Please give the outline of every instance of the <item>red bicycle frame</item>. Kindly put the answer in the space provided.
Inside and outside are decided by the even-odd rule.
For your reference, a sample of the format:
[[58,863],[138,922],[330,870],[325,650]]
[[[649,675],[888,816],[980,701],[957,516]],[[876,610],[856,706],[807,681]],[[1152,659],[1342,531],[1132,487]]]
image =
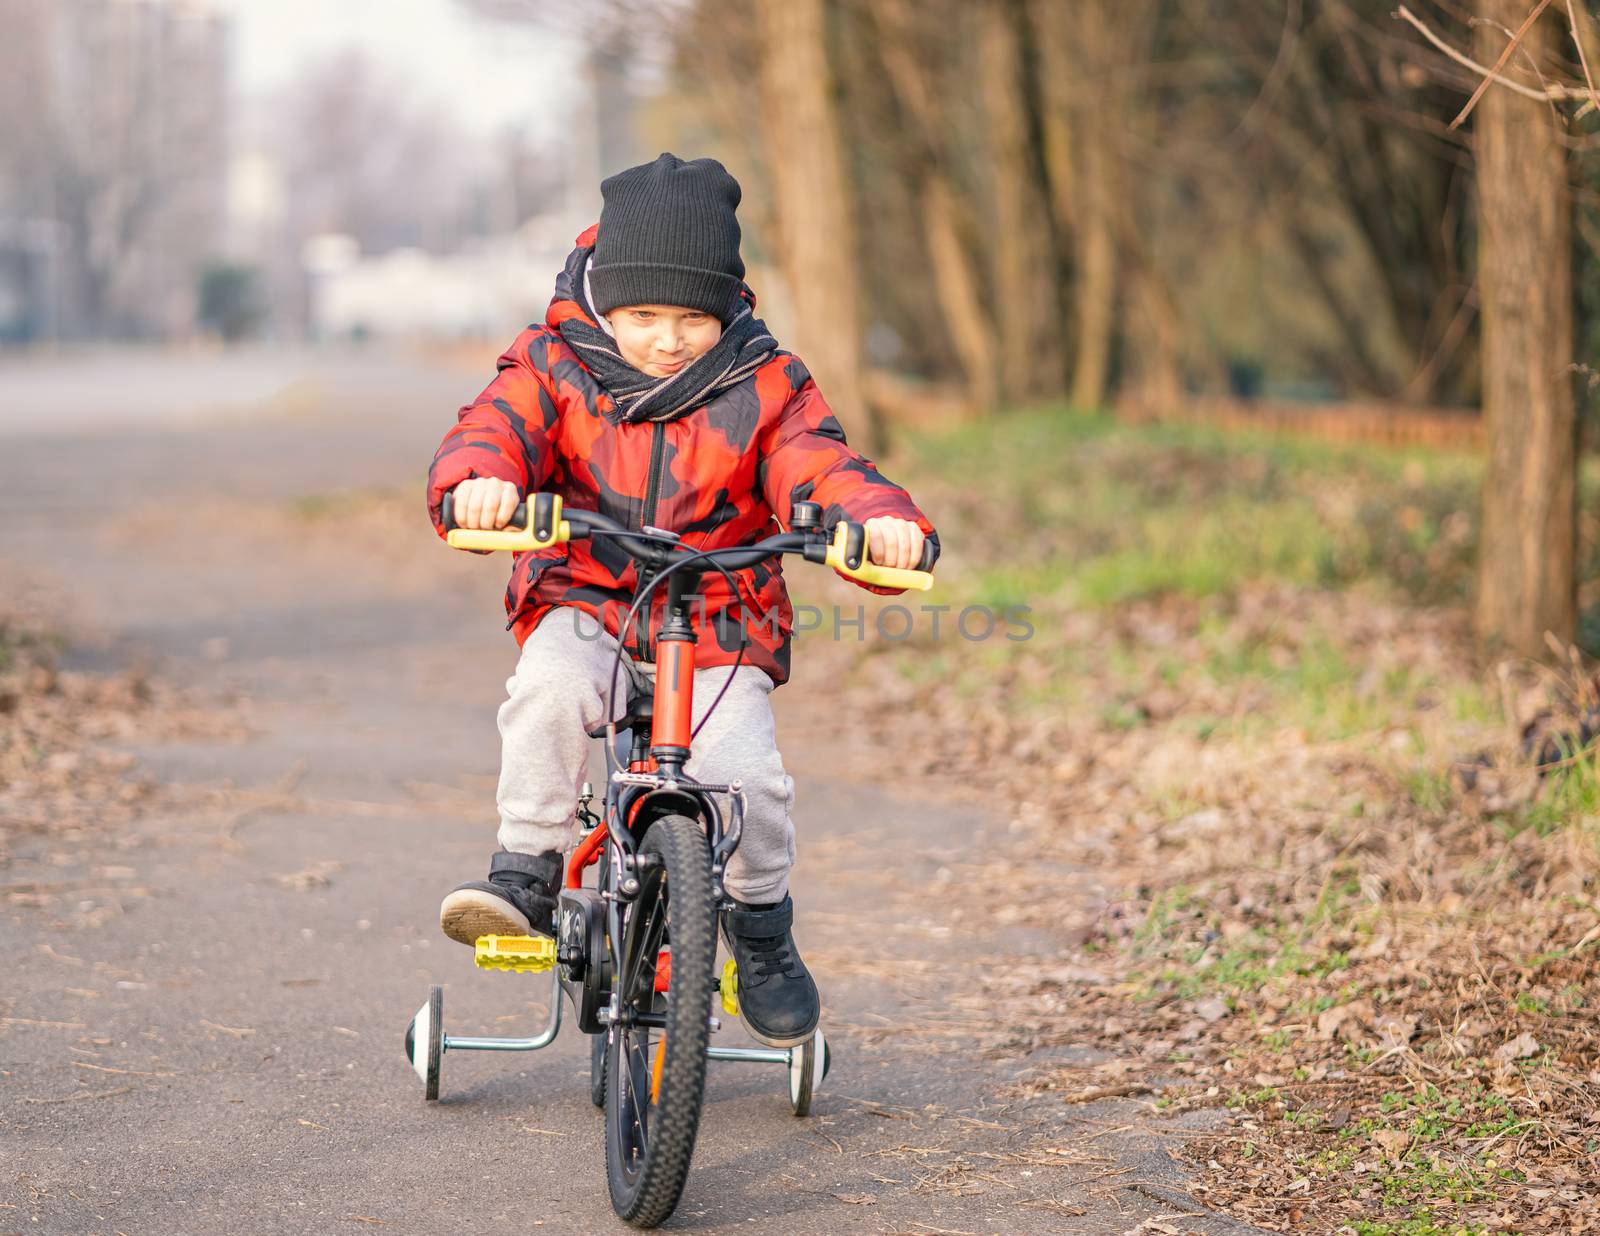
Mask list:
[[[651,748],[674,747],[686,751],[690,748],[696,642],[692,639],[668,638],[658,642],[658,658],[653,697]],[[581,888],[583,871],[598,860],[609,834],[607,824],[603,821],[576,848],[568,863],[566,881],[567,888]],[[655,772],[658,766],[653,755],[641,760],[629,760],[629,772]],[[631,810],[637,811],[643,800],[637,800]]]

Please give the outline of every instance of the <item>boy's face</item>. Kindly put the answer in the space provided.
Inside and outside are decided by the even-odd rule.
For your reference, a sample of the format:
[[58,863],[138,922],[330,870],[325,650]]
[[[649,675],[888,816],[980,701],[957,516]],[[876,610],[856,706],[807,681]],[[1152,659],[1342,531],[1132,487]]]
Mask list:
[[630,365],[651,376],[664,377],[675,373],[707,351],[719,340],[723,325],[717,317],[698,310],[664,305],[637,305],[618,308],[605,315],[613,330],[620,354]]

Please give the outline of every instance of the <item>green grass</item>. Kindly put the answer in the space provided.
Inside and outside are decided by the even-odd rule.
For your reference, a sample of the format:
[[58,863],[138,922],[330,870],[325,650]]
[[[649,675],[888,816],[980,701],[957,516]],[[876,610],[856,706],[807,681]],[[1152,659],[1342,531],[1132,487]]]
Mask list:
[[0,674],[18,668],[25,668],[31,663],[54,662],[64,649],[64,640],[58,633],[34,628],[24,623],[0,615]]
[[1171,593],[1200,598],[1229,594],[1246,582],[1265,578],[1314,583],[1331,548],[1326,529],[1307,504],[1283,501],[1254,520],[1249,498],[1231,497],[1217,505],[1197,510],[1185,505],[1132,514],[1120,531],[1133,542],[1083,560],[1071,574],[1072,597],[1083,604],[1105,607],[1149,596]]
[[[1460,603],[1471,587],[1480,464],[1475,458],[1220,433],[1196,427],[1130,426],[1110,418],[1048,408],[912,440],[912,488],[922,473],[960,494],[982,477],[986,487],[963,502],[954,527],[969,527],[968,573],[950,584],[950,605],[1033,606],[1037,634],[1028,643],[948,656],[930,646],[917,674],[951,673],[954,680],[988,677],[1024,648],[1044,673],[1023,676],[1012,702],[1025,711],[1071,708],[1114,733],[1150,725],[1143,698],[1156,685],[1202,701],[1160,721],[1202,740],[1255,738],[1297,728],[1312,742],[1339,741],[1412,724],[1425,709],[1442,708],[1456,721],[1490,723],[1498,701],[1474,681],[1437,681],[1423,668],[1385,663],[1335,626],[1307,631],[1303,623],[1263,631],[1238,622],[1232,599],[1249,583],[1268,582],[1309,589],[1362,589],[1376,602]],[[1089,651],[1060,633],[1054,615],[1073,610],[1108,613],[1163,595],[1187,599],[1198,607],[1200,654],[1177,657],[1152,647],[1135,628]],[[1418,806],[1441,808],[1447,800],[1444,778],[1425,774],[1410,786]],[[1195,692],[1201,675],[1217,690]],[[1411,753],[1428,756],[1414,734]]]
[[[1482,462],[1475,454],[1322,442],[1189,426],[1127,425],[1111,417],[1064,408],[1046,408],[996,416],[958,429],[909,438],[908,483],[927,475],[968,496],[954,525],[994,532],[964,585],[973,604],[1038,604],[1057,598],[1082,606],[1109,608],[1156,595],[1227,599],[1253,580],[1340,589],[1361,583],[1394,600],[1428,604],[1468,603],[1474,583]],[[1600,542],[1585,527],[1578,577],[1600,579]],[[1600,463],[1586,458],[1581,483],[1586,510],[1600,499]],[[1587,608],[1580,643],[1600,650],[1600,600]],[[1490,702],[1474,698],[1465,707],[1481,713]]]
[[[1443,1090],[1431,1083],[1418,1090],[1390,1091],[1379,1099],[1379,1109],[1386,1116],[1399,1117],[1404,1123],[1388,1127],[1399,1127],[1422,1145],[1459,1136],[1476,1139],[1494,1137],[1515,1131],[1521,1127],[1505,1097],[1474,1082],[1459,1090]],[[1369,1132],[1382,1126],[1369,1120],[1356,1127],[1356,1132]]]
[[1324,978],[1348,969],[1351,960],[1347,948],[1327,948],[1313,940],[1319,929],[1335,921],[1354,936],[1367,932],[1360,913],[1352,908],[1360,888],[1353,880],[1328,882],[1311,913],[1302,920],[1282,921],[1226,937],[1220,932],[1200,891],[1183,885],[1156,896],[1132,940],[1133,954],[1144,961],[1145,996],[1174,995],[1187,1000],[1212,993],[1244,997],[1289,976]]
[[1106,606],[1166,592],[1201,598],[1229,594],[1250,580],[1273,579],[1310,585],[1341,586],[1360,578],[1379,578],[1400,592],[1427,600],[1460,599],[1470,582],[1480,465],[1472,456],[1346,447],[1189,427],[1124,425],[1110,418],[1057,408],[1006,416],[913,441],[914,466],[961,487],[978,477],[1005,478],[984,492],[983,502],[1000,507],[997,523],[1043,532],[981,571],[973,594],[987,603],[1044,597],[1068,590],[1079,604]]
[[1550,834],[1569,827],[1576,827],[1592,833],[1600,829],[1600,749],[1593,749],[1573,757],[1547,773],[1537,798],[1523,810],[1522,824],[1542,834]]
[[1447,771],[1426,768],[1412,770],[1403,774],[1401,779],[1411,804],[1426,812],[1436,814],[1446,810],[1454,798],[1455,790]]
[[[945,604],[1031,605],[1036,635],[1025,644],[922,648],[912,674],[982,682],[1024,653],[1031,669],[1009,685],[1008,702],[1023,714],[1070,711],[1115,734],[1162,726],[1204,742],[1247,740],[1298,730],[1312,743],[1409,732],[1408,744],[1391,747],[1419,770],[1401,773],[1414,806],[1436,812],[1453,805],[1445,765],[1460,750],[1428,749],[1429,715],[1461,727],[1489,726],[1499,719],[1500,697],[1482,681],[1400,661],[1384,648],[1361,644],[1337,622],[1307,619],[1334,604],[1311,593],[1357,590],[1374,604],[1462,604],[1472,585],[1481,462],[1469,454],[1402,450],[1213,431],[1202,427],[1134,425],[1066,409],[1043,409],[909,439],[908,485],[937,481],[945,492],[950,545],[963,551],[965,572],[947,581]],[[1304,612],[1286,611],[1281,623],[1241,622],[1236,599],[1244,587],[1261,581],[1307,591]],[[1171,611],[1185,624],[1170,650],[1149,640],[1143,627],[1118,621],[1130,605],[1164,597],[1184,600]],[[1099,617],[1108,637],[1088,644],[1060,616]],[[1147,697],[1159,687],[1179,703],[1177,714],[1152,717]],[[1552,799],[1540,826],[1571,803]]]
[[1206,955],[1206,950],[1195,950],[1184,964],[1165,968],[1154,973],[1153,980],[1162,989],[1186,1000],[1214,992],[1247,995],[1291,975],[1306,977],[1325,977],[1349,967],[1349,952],[1311,947],[1292,930],[1281,932],[1253,931],[1229,947]]
[[[1395,1090],[1381,1096],[1376,1113],[1339,1129],[1333,1141],[1289,1156],[1299,1170],[1322,1181],[1344,1178],[1363,1160],[1380,1166],[1359,1178],[1377,1190],[1376,1205],[1382,1214],[1370,1214],[1353,1229],[1374,1236],[1422,1236],[1488,1232],[1489,1227],[1445,1218],[1450,1207],[1491,1204],[1503,1198],[1506,1185],[1523,1182],[1523,1174],[1496,1161],[1493,1139],[1516,1138],[1528,1125],[1516,1116],[1507,1099],[1475,1083],[1444,1090],[1430,1084],[1419,1090]],[[1326,1113],[1310,1105],[1281,1114],[1284,1124],[1304,1132],[1323,1128]],[[1229,1106],[1258,1108],[1285,1101],[1280,1091],[1266,1090],[1236,1095]],[[1397,1152],[1392,1139],[1395,1134],[1404,1135]],[[1485,1148],[1475,1152],[1471,1142],[1481,1142]]]

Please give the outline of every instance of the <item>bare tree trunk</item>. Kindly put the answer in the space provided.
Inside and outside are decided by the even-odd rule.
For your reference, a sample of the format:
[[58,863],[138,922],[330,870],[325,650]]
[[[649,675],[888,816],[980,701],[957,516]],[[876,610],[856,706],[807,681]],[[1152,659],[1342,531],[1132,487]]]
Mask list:
[[924,186],[923,217],[932,269],[943,315],[966,379],[969,396],[976,411],[982,414],[991,411],[998,402],[998,375],[995,359],[997,346],[992,317],[983,306],[979,277],[961,227],[960,202],[948,178],[940,172],[929,176]]
[[1081,193],[1080,225],[1076,233],[1076,335],[1071,402],[1082,408],[1097,407],[1104,401],[1107,389],[1115,319],[1119,258],[1114,232],[1112,185],[1124,179],[1112,167],[1119,158],[1114,127],[1118,118],[1104,107],[1084,112],[1088,121],[1079,140]]
[[940,94],[937,82],[930,81],[925,59],[917,55],[912,44],[917,16],[905,0],[877,0],[872,10],[879,24],[879,51],[896,99],[912,123],[922,151],[919,178],[923,225],[934,282],[945,326],[962,369],[971,402],[979,413],[989,412],[998,401],[995,320],[984,304],[982,280],[969,239],[965,206],[948,171],[948,156],[943,139],[950,126],[937,101]]
[[884,424],[865,399],[856,221],[844,160],[827,47],[827,0],[762,0],[762,77],[774,202],[796,316],[796,346],[843,424],[866,426],[868,453],[881,454],[886,446]]
[[[1513,655],[1547,657],[1546,632],[1568,641],[1575,633],[1576,426],[1572,388],[1571,223],[1566,158],[1550,107],[1492,86],[1475,112],[1484,413],[1488,450],[1478,582],[1477,625],[1481,636]],[[1505,27],[1517,28],[1528,12],[1524,0],[1479,0],[1478,59],[1491,64],[1505,46]],[[1538,63],[1547,53],[1554,24],[1540,21],[1524,37],[1522,49]]]
[[1042,129],[1046,169],[1058,228],[1063,238],[1070,236],[1073,259],[1074,340],[1071,399],[1078,407],[1096,407],[1105,400],[1115,326],[1118,258],[1110,183],[1114,179],[1111,161],[1116,155],[1114,129],[1122,120],[1116,99],[1109,97],[1104,78],[1120,61],[1114,6],[1107,0],[1086,0],[1071,6],[1032,0],[1031,23],[1039,42],[1043,104]]
[[1172,412],[1184,402],[1183,353],[1183,318],[1170,287],[1144,246],[1131,238],[1132,224],[1124,228],[1128,272],[1125,308],[1126,324],[1124,330],[1130,356],[1131,378],[1124,386],[1133,403],[1161,412]]
[[1030,112],[1018,7],[1014,0],[984,0],[979,50],[980,84],[990,148],[989,169],[994,209],[993,244],[1002,393],[1009,398],[1031,398],[1060,392],[1064,364],[1054,245],[1049,217],[1040,194],[1029,126]]

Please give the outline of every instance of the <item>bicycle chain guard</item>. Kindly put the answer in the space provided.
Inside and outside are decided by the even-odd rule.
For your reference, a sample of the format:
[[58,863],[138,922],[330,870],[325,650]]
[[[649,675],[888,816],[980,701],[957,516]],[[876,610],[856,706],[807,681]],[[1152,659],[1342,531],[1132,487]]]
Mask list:
[[558,903],[556,953],[562,985],[572,999],[581,1032],[593,1034],[604,1030],[598,1013],[609,1004],[611,982],[609,957],[606,947],[606,907],[597,890],[586,888],[562,889]]

